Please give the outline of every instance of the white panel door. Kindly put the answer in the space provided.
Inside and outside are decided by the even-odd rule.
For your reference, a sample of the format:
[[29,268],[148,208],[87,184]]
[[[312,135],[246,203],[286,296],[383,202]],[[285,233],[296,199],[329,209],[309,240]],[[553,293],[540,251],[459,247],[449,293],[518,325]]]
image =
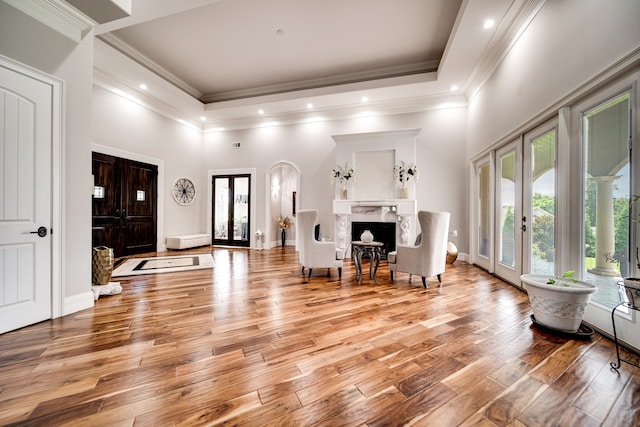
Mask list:
[[52,85],[0,65],[0,192],[0,333],[52,318],[51,258],[52,154]]

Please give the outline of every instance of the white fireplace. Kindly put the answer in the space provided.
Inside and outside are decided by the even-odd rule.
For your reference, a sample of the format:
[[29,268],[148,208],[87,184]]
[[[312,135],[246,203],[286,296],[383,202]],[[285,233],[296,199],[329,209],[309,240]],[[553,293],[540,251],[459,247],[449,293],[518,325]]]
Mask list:
[[391,222],[396,224],[396,242],[403,244],[411,244],[415,240],[417,205],[416,200],[404,199],[389,199],[387,200],[334,200],[333,207],[335,222],[334,226],[337,246],[348,249],[351,240],[359,240],[359,236],[351,236],[351,223],[355,221],[360,222]]
[[335,190],[335,198],[333,205],[335,240],[339,247],[348,248],[351,240],[358,240],[360,236],[351,236],[351,222],[387,222],[396,224],[396,242],[400,244],[413,244],[416,233],[417,202],[415,198],[417,182],[413,181],[407,182],[408,198],[400,198],[402,186],[395,176],[394,167],[400,163],[416,164],[416,138],[421,129],[403,129],[403,130],[363,133],[332,136],[336,144],[336,164],[352,167],[355,172],[355,179],[347,185],[347,198],[342,200],[339,185]]

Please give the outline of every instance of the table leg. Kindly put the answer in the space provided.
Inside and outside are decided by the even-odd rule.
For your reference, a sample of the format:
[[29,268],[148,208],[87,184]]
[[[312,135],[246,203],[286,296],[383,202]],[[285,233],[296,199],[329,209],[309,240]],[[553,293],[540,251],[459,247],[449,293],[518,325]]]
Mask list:
[[354,259],[354,263],[356,268],[356,275],[358,279],[358,284],[361,284],[362,280],[362,252],[361,248],[354,246],[352,246],[352,251]]
[[[374,248],[372,256],[373,257],[375,258],[375,263],[375,267],[373,275],[374,282],[376,285],[378,284],[377,279],[377,272],[379,265],[381,256],[380,249],[381,248]],[[372,257],[371,262],[372,264],[374,260]]]

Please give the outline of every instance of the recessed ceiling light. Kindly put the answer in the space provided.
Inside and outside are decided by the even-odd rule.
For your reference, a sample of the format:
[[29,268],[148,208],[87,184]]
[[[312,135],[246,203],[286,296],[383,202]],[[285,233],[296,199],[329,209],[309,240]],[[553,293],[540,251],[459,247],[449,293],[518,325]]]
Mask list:
[[202,121],[206,121],[206,117],[205,116],[201,116],[200,119]]
[[148,88],[149,87],[145,84],[143,83],[139,85],[139,88],[143,90],[147,90]]
[[313,104],[311,103],[307,103],[307,107],[308,109],[312,109],[313,108]]
[[262,115],[264,114],[264,110],[263,109],[259,109],[258,112],[261,116]]
[[277,31],[276,29],[276,34],[279,36],[283,36],[285,33],[286,32],[282,29],[278,29]]
[[452,91],[456,91],[460,88],[456,85],[452,85],[450,89]]
[[367,96],[363,96],[361,99],[362,102],[364,103],[368,102],[368,98]]
[[495,24],[495,21],[492,19],[488,19],[484,21],[483,27],[484,29],[488,29],[492,28]]

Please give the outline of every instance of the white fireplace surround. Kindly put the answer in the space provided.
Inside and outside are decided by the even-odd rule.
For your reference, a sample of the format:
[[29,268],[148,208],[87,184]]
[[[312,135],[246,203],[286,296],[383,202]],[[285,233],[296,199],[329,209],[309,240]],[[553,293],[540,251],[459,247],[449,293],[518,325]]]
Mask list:
[[[351,232],[351,222],[396,222],[396,242],[403,244],[410,244],[415,236],[417,205],[416,200],[408,199],[391,199],[387,200],[333,200],[333,211],[335,219],[336,245],[343,248],[348,248],[352,239]],[[353,239],[358,239],[355,235]],[[346,256],[348,251],[344,251]]]
[[336,165],[347,164],[355,169],[355,179],[347,188],[348,200],[339,200],[341,188],[336,188],[336,199],[333,204],[335,242],[342,248],[349,248],[351,240],[356,240],[360,236],[351,236],[351,222],[396,222],[396,241],[400,244],[409,244],[413,242],[416,234],[417,201],[415,199],[415,181],[408,182],[409,199],[399,199],[401,184],[395,179],[394,166],[402,162],[409,164],[416,164],[416,138],[421,129],[403,129],[401,130],[352,134],[332,136],[336,144]]

